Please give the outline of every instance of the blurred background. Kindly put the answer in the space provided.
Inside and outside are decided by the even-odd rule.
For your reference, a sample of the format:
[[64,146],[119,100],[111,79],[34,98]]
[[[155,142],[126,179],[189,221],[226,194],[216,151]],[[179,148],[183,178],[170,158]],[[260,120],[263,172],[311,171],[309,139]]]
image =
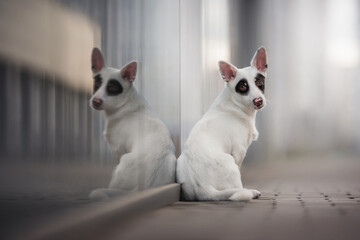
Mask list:
[[135,84],[168,127],[179,155],[191,129],[206,111],[224,86],[217,69],[217,60],[227,60],[240,68],[248,66],[252,56],[259,46],[264,45],[268,50],[269,67],[265,93],[268,100],[268,106],[257,114],[257,126],[260,133],[259,141],[252,143],[244,165],[271,163],[280,159],[291,160],[292,156],[303,155],[345,154],[357,157],[360,152],[360,103],[358,96],[360,89],[360,2],[356,0],[271,0],[118,0],[98,1],[94,0],[14,1],[0,0],[0,103],[0,126],[1,196],[17,198],[21,196],[62,195],[58,200],[59,204],[70,199],[81,199],[85,202],[88,191],[96,187],[105,187],[109,182],[111,171],[117,161],[107,147],[102,134],[104,123],[104,114],[90,109],[89,102],[92,92],[92,81],[90,65],[90,55],[93,47],[101,47],[109,66],[119,68],[131,60],[136,60],[140,62],[139,74]]
[[217,71],[217,61],[221,59],[229,61],[240,68],[248,66],[251,58],[258,47],[263,44],[267,49],[269,57],[269,71],[266,86],[266,94],[270,104],[258,114],[257,125],[260,131],[259,142],[253,144],[252,153],[259,154],[256,161],[263,161],[274,156],[302,152],[344,151],[358,154],[360,147],[360,117],[357,96],[360,86],[358,78],[360,61],[359,38],[359,1],[354,0],[340,1],[335,0],[323,1],[292,0],[256,1],[215,0],[193,1],[186,0],[172,1],[151,0],[145,1],[69,1],[56,1],[1,1],[0,73],[1,77],[0,154],[3,161],[42,161],[55,163],[59,161],[85,161],[106,162],[112,158],[102,137],[104,118],[103,114],[90,109],[88,101],[91,96],[92,82],[89,66],[91,49],[95,46],[101,47],[107,59],[107,65],[119,68],[133,59],[140,61],[140,73],[135,85],[167,125],[179,153],[191,129],[204,113],[224,86]]

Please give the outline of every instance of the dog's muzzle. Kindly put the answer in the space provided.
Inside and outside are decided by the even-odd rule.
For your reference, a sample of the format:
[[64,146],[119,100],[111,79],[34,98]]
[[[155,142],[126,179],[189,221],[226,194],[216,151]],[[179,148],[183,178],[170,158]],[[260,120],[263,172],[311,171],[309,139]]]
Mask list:
[[100,107],[101,107],[103,102],[102,99],[96,98],[95,97],[92,101],[92,106],[96,109],[100,109]]
[[261,109],[263,106],[263,99],[260,97],[253,99],[253,103],[257,109]]

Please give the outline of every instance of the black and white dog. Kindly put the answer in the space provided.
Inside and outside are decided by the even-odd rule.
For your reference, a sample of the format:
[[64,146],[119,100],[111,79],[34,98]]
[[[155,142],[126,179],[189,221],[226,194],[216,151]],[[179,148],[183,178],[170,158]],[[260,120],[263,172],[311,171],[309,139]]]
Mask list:
[[266,100],[264,95],[266,74],[267,70],[267,54],[264,47],[260,47],[253,56],[249,67],[238,69],[231,64],[223,61],[219,61],[219,69],[222,77],[226,84],[223,90],[212,105],[208,111],[192,130],[181,155],[177,161],[177,181],[182,184],[182,192],[184,200],[230,200],[234,201],[249,200],[260,196],[260,192],[256,190],[243,188],[240,171],[240,167],[245,156],[247,150],[252,141],[257,139],[258,132],[255,126],[255,118],[257,110],[263,108],[266,104]]
[[128,63],[119,70],[105,66],[104,57],[99,49],[94,48],[92,52],[91,60],[94,82],[94,93],[90,101],[91,107],[96,110],[104,110],[106,117],[106,122],[104,135],[113,152],[119,160],[119,164],[114,171],[108,188],[94,190],[90,193],[90,197],[94,199],[104,199],[126,193],[155,187],[175,182],[175,166],[176,162],[175,149],[168,130],[165,125],[156,115],[151,109],[147,102],[136,90],[133,83],[136,78],[138,65],[135,61]]

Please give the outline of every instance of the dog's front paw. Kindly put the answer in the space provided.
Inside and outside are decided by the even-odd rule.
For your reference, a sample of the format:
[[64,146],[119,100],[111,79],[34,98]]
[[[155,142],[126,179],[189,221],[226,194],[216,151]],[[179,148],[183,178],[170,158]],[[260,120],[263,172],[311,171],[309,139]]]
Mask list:
[[252,192],[253,196],[252,198],[255,199],[259,198],[261,195],[260,191],[253,189],[247,189]]

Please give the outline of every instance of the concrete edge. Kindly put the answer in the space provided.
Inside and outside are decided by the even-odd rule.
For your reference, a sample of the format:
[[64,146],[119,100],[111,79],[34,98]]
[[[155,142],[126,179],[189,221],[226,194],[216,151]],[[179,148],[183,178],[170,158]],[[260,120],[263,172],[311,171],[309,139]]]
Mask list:
[[29,235],[30,239],[36,240],[49,239],[91,239],[96,235],[103,233],[105,228],[106,229],[112,226],[118,228],[122,221],[127,220],[134,216],[160,208],[171,204],[180,200],[180,184],[174,183],[163,186],[135,193],[94,206],[90,206],[77,212],[74,212],[57,220]]

